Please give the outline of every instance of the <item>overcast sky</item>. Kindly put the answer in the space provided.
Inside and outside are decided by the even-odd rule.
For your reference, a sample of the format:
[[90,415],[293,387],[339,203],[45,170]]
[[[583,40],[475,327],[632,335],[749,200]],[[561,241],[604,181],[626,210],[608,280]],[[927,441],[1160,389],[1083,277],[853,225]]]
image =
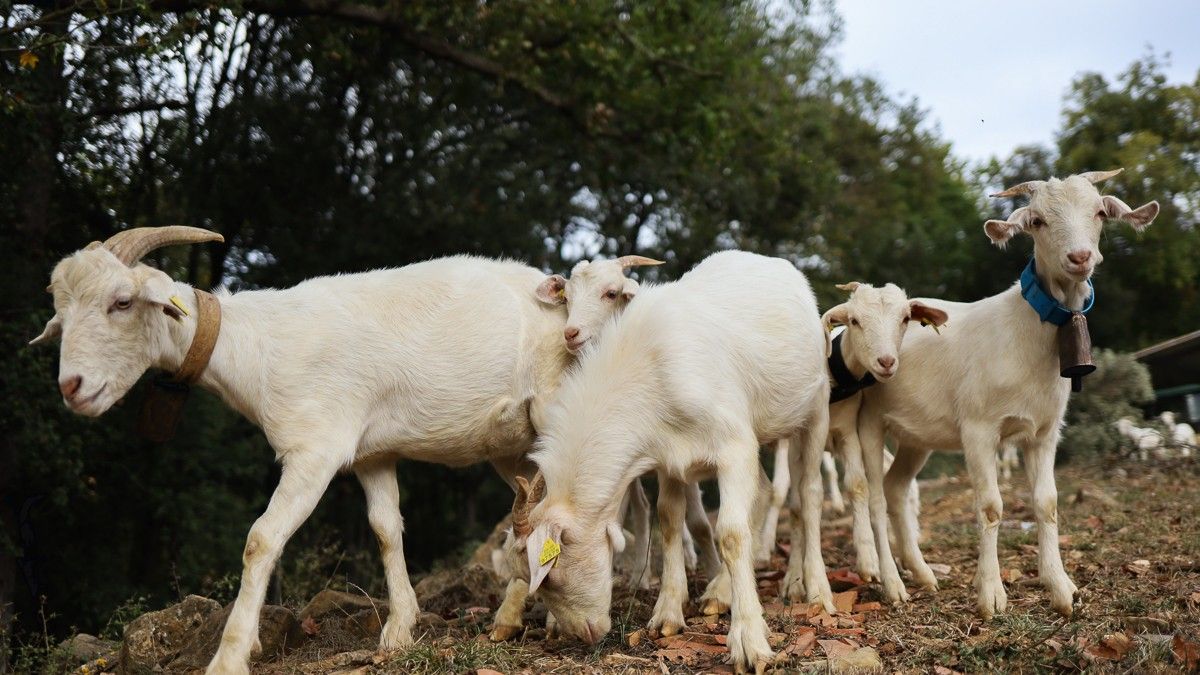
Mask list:
[[1058,0],[997,2],[990,0],[837,0],[837,8],[844,20],[844,39],[837,52],[844,71],[870,74],[881,80],[893,95],[916,96],[960,157],[981,161],[993,155],[1003,156],[1020,144],[1053,142],[1065,93],[1075,75],[1082,71],[1099,71],[1110,80],[1153,47],[1157,54],[1170,53],[1170,65],[1166,72],[1171,82],[1194,82],[1200,69],[1200,0]]

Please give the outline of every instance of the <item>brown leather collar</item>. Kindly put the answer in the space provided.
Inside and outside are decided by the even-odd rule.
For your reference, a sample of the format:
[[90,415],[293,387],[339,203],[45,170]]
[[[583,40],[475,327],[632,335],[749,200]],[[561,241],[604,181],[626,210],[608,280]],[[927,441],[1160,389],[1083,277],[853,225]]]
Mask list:
[[191,384],[197,381],[207,367],[219,335],[221,323],[221,307],[216,297],[209,293],[198,289],[194,289],[197,305],[197,327],[191,344],[178,371],[174,374],[173,381],[183,384]]

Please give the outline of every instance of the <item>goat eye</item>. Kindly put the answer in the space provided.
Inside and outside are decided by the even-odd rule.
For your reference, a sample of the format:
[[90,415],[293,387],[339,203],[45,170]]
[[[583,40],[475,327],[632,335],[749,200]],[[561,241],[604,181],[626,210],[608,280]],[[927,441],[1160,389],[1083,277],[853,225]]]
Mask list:
[[1045,226],[1045,221],[1040,217],[1034,217],[1031,222],[1033,227],[1038,228]]
[[605,292],[604,297],[611,300],[616,298],[618,294],[616,290],[609,290]]
[[859,322],[856,318],[852,318],[850,322],[852,326],[857,327],[859,326]]
[[1106,211],[1102,209],[1097,212],[1096,217],[1102,219],[1106,218]]
[[905,324],[907,324],[911,321],[911,317],[905,317],[903,320],[904,325]]
[[132,300],[128,298],[120,298],[115,301],[112,306],[112,310],[125,310],[129,309],[132,305]]

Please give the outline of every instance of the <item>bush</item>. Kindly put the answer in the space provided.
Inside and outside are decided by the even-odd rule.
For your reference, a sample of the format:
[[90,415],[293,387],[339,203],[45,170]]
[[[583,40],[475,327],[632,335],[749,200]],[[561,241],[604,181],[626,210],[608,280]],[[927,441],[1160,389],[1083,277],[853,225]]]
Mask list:
[[1139,426],[1147,426],[1142,412],[1137,406],[1153,399],[1153,391],[1149,371],[1130,354],[1101,349],[1093,355],[1098,370],[1084,379],[1083,392],[1072,394],[1066,416],[1067,426],[1064,431],[1060,451],[1065,458],[1106,456],[1117,452],[1122,444],[1122,438],[1113,424],[1122,417],[1131,416]]

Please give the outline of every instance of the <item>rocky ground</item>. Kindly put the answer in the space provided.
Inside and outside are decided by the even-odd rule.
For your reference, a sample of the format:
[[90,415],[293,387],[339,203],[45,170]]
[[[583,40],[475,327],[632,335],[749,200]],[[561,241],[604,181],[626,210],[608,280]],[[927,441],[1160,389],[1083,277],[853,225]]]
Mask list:
[[[1081,604],[1070,620],[1051,614],[1036,580],[1036,532],[1023,479],[1006,486],[1000,557],[1009,595],[1009,613],[987,623],[975,617],[972,587],[975,534],[970,489],[958,478],[925,483],[922,498],[926,556],[943,579],[939,593],[916,592],[910,605],[882,607],[876,586],[862,584],[849,569],[849,520],[830,515],[825,531],[825,556],[837,594],[838,614],[831,616],[806,605],[785,605],[775,599],[784,564],[783,548],[759,578],[780,672],[958,672],[1055,670],[1059,671],[1184,672],[1200,670],[1200,463],[1063,469],[1059,475],[1063,553],[1068,571],[1081,590]],[[545,611],[533,606],[526,615],[528,630],[511,643],[491,644],[486,630],[502,589],[485,568],[477,564],[429,575],[416,586],[422,609],[416,646],[397,654],[376,654],[373,649],[387,606],[353,591],[325,590],[303,608],[267,607],[263,614],[263,656],[253,667],[255,673],[410,673],[725,672],[727,618],[693,616],[684,635],[656,639],[642,629],[653,607],[654,591],[618,591],[614,600],[614,631],[594,648],[569,640],[548,639],[541,626]],[[175,606],[140,617],[127,626],[123,645],[114,645],[79,635],[67,645],[84,672],[188,672],[201,669],[215,649],[227,608],[192,595]],[[702,591],[702,580],[694,579],[693,598]]]

